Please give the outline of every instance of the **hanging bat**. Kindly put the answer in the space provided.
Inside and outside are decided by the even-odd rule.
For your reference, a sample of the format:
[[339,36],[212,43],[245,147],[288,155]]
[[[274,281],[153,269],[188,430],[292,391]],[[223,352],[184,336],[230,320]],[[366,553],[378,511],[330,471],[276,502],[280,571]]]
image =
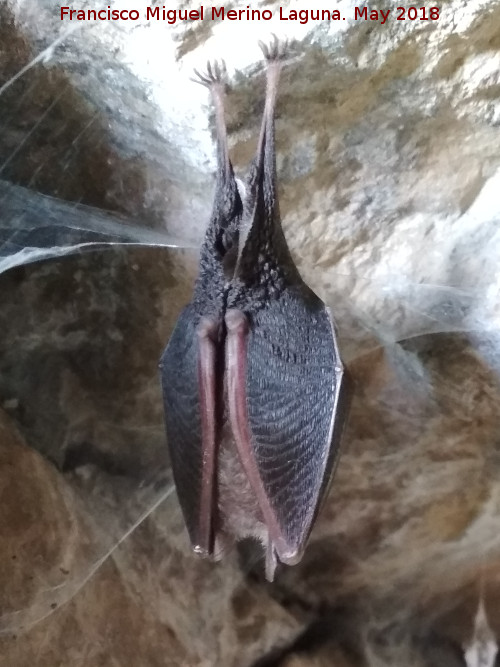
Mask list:
[[248,537],[260,539],[266,548],[266,577],[272,582],[277,561],[292,565],[300,561],[310,532],[335,467],[348,404],[347,378],[339,355],[334,326],[329,310],[302,280],[288,250],[280,221],[276,176],[274,110],[284,49],[277,40],[269,47],[261,45],[267,64],[267,85],[265,105],[257,152],[244,188],[238,188],[229,156],[224,114],[224,66],[208,64],[207,74],[195,74],[210,90],[215,110],[217,134],[217,171],[215,197],[210,223],[201,249],[199,273],[191,303],[182,312],[160,362],[168,441],[177,492],[194,551],[204,556],[218,558],[228,542]]

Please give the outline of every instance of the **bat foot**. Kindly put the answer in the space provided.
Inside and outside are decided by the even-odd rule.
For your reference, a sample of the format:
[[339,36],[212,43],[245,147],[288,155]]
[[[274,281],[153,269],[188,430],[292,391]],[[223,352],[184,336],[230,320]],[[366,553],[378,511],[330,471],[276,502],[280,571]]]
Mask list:
[[195,69],[194,71],[196,78],[192,78],[191,80],[204,86],[210,88],[216,85],[220,85],[225,86],[226,82],[227,69],[224,60],[219,61],[208,61],[206,72],[201,73]]
[[268,63],[277,62],[281,61],[285,59],[288,53],[288,41],[280,41],[274,33],[272,43],[268,44],[259,41],[259,45],[263,54],[265,58]]

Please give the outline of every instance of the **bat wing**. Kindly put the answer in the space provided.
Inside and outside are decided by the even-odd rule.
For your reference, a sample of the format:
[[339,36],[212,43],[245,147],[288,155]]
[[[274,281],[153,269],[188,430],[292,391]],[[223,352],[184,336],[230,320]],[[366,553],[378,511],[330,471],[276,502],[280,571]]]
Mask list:
[[228,322],[228,378],[231,424],[242,462],[255,492],[275,549],[280,559],[290,564],[300,559],[314,519],[326,490],[337,459],[340,436],[347,412],[346,379],[337,348],[334,329],[329,312],[322,302],[313,295],[305,300],[300,294],[288,294],[254,314],[246,327],[241,323],[239,329]]
[[195,551],[207,556],[213,552],[214,471],[215,455],[216,417],[215,391],[216,385],[216,345],[214,339],[215,323],[198,315],[192,305],[188,305],[181,314],[160,362],[161,380],[165,410],[167,436],[176,488],[190,538]]

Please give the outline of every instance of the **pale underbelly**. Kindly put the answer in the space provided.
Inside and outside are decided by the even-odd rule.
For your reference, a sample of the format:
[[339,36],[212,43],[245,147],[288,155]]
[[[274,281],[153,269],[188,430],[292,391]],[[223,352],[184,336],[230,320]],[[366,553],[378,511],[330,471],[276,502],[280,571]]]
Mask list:
[[268,531],[266,526],[254,492],[245,472],[231,431],[230,425],[227,420],[222,429],[218,458],[218,470],[217,474],[218,488],[217,500],[218,504],[218,521],[216,527],[216,534],[221,533],[222,540],[226,541],[228,537],[238,540],[248,537],[255,537],[267,545],[268,539]]

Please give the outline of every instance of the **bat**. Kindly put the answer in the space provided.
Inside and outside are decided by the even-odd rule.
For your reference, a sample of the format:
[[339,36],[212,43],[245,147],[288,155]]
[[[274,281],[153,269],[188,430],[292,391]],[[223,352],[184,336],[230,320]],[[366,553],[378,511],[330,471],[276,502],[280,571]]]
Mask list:
[[340,438],[348,410],[348,379],[339,354],[333,321],[327,307],[302,280],[291,256],[281,226],[277,190],[274,117],[279,76],[286,49],[276,40],[269,46],[260,44],[268,66],[265,104],[257,151],[243,188],[237,183],[229,156],[224,113],[224,64],[208,63],[206,75],[195,71],[199,81],[209,88],[215,110],[217,137],[217,169],[215,195],[211,217],[200,253],[199,273],[191,302],[183,309],[160,361],[160,368],[168,441],[176,489],[194,552],[217,560],[229,543],[248,537],[260,539],[266,550],[266,578],[272,582],[277,563],[296,564],[302,557],[312,527],[334,471],[338,457]]

